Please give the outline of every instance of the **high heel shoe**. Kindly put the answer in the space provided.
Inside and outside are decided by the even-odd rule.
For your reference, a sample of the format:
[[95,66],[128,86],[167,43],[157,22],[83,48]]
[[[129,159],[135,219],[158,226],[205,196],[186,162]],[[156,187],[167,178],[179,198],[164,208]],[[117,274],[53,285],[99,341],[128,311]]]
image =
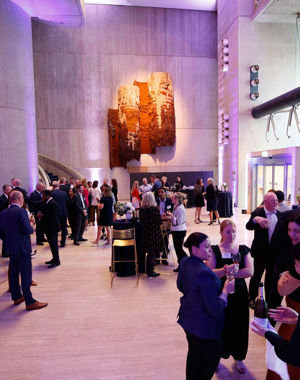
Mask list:
[[199,221],[198,220],[194,220],[195,224],[199,224]]
[[96,240],[92,242],[92,244],[98,246],[99,241]]
[[212,222],[211,222],[207,225],[212,225],[214,223]]

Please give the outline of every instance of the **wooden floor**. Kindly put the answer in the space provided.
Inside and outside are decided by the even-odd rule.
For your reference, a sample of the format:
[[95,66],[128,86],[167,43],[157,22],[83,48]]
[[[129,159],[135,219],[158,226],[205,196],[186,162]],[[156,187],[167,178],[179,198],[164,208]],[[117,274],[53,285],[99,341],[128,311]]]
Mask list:
[[[96,227],[89,227],[85,235],[89,240],[76,248],[69,239],[66,247],[60,250],[62,266],[49,270],[44,262],[51,258],[49,246],[38,247],[38,254],[33,257],[33,279],[38,282],[38,286],[32,288],[34,297],[40,301],[47,301],[50,305],[45,309],[29,312],[25,311],[24,303],[18,306],[13,306],[7,289],[6,274],[8,259],[0,258],[0,379],[12,380],[117,379],[129,379],[184,380],[187,345],[183,331],[176,321],[180,295],[176,287],[176,276],[173,265],[167,266],[160,265],[156,268],[163,273],[158,279],[147,279],[142,274],[138,287],[136,287],[135,277],[115,278],[113,288],[110,288],[110,274],[108,270],[111,254],[111,248],[91,247],[91,240],[95,238]],[[238,374],[231,359],[221,361],[220,369],[213,379],[254,379],[261,380],[265,378],[265,343],[263,339],[250,332],[249,352],[246,360],[247,374]],[[218,225],[208,226],[208,216],[204,217],[205,223],[197,225],[193,223],[193,209],[188,209],[188,232],[200,231],[208,234],[213,244],[219,242],[219,229]],[[240,243],[251,245],[252,233],[244,229],[245,223],[249,216],[240,214],[237,209],[233,218],[238,226],[238,238]]]

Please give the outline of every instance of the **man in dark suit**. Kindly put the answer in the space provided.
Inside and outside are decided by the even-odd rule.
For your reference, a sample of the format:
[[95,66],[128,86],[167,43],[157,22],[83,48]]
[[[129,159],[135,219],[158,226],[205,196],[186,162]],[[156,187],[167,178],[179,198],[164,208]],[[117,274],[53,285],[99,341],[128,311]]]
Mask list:
[[28,194],[25,189],[20,186],[22,185],[20,180],[18,179],[14,179],[14,185],[13,190],[14,190],[22,192],[24,200],[24,203],[27,204],[28,204],[29,198]]
[[52,260],[46,262],[44,263],[49,264],[48,268],[53,268],[59,266],[60,264],[58,245],[59,218],[59,207],[57,203],[53,198],[50,190],[43,190],[43,199],[44,203],[42,207],[41,211],[38,212],[37,216],[41,221],[43,230],[45,233],[53,256]]
[[268,300],[272,284],[274,266],[275,264],[275,258],[270,247],[270,242],[280,214],[276,209],[278,203],[276,194],[272,192],[267,192],[264,197],[264,205],[258,208],[252,212],[250,219],[245,226],[249,230],[254,230],[254,237],[251,248],[251,255],[254,259],[254,272],[253,276],[250,280],[249,289],[249,303],[250,307],[254,307],[255,298],[257,297],[259,284],[264,271],[266,269],[265,282],[266,299]]
[[65,245],[67,233],[67,223],[68,211],[67,207],[68,203],[68,197],[66,192],[62,190],[59,189],[59,183],[55,180],[52,184],[53,189],[52,194],[53,199],[56,201],[59,207],[59,217],[61,233],[61,242],[60,240],[61,247],[64,247]]
[[[34,220],[33,216],[31,220],[29,220],[27,212],[22,207],[24,201],[22,192],[16,191],[12,191],[10,194],[10,207],[2,212],[0,214],[0,237],[5,239],[10,256],[10,271],[9,282],[12,299],[16,306],[25,301],[27,310],[33,310],[40,309],[47,306],[49,304],[36,301],[32,296],[30,288],[32,280],[31,251],[31,245],[30,234],[34,233],[32,227]],[[19,274],[21,274],[22,294],[21,291],[19,281]]]
[[79,241],[80,242],[87,241],[87,239],[83,238],[83,235],[86,223],[87,211],[87,206],[83,192],[83,186],[78,184],[77,188],[77,192],[75,201],[74,220],[74,245],[80,245]]
[[39,245],[43,245],[43,242],[45,242],[44,233],[42,227],[41,221],[37,218],[37,214],[41,209],[43,205],[42,193],[45,188],[44,184],[40,182],[39,181],[36,185],[36,189],[30,194],[28,203],[30,212],[34,214],[36,222],[36,244]]
[[[12,188],[10,185],[6,184],[4,185],[3,186],[3,193],[0,198],[0,212],[8,208],[8,196],[12,189]],[[5,240],[3,240],[2,243],[2,257],[9,257],[9,254],[6,247]]]

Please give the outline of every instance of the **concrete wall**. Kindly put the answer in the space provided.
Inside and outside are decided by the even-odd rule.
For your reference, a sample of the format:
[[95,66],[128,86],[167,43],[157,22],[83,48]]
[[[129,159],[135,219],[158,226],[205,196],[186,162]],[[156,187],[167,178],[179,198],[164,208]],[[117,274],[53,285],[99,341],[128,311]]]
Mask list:
[[174,147],[160,147],[155,155],[142,155],[140,162],[134,161],[129,162],[129,171],[176,171],[180,173],[186,171],[217,170],[217,20],[215,12],[183,11],[181,10],[97,5],[85,4],[85,26],[80,29],[66,29],[33,22],[33,38],[37,115],[38,147],[39,152],[75,168],[89,179],[117,177],[120,183],[121,197],[128,197],[129,183],[128,171],[120,168],[110,171],[109,166],[108,136],[107,129],[107,108],[117,106],[117,92],[120,85],[132,84],[134,80],[145,81],[149,73],[156,71],[165,71],[171,74],[175,88],[176,143]]
[[[228,72],[223,73],[220,63],[218,68],[219,86],[218,92],[219,104],[219,113],[226,112],[230,114],[230,133],[229,144],[219,149],[219,161],[221,165],[219,169],[223,176],[223,181],[228,182],[236,197],[236,202],[240,208],[247,208],[248,202],[248,174],[247,176],[249,153],[269,150],[282,149],[300,146],[300,135],[294,122],[291,129],[291,138],[286,137],[287,114],[276,115],[276,128],[279,140],[275,139],[271,131],[269,143],[265,137],[267,122],[267,117],[257,120],[251,116],[252,108],[286,92],[298,86],[296,78],[295,43],[295,24],[251,23],[252,11],[249,1],[243,0],[237,4],[233,11],[231,2],[219,0],[218,5],[218,18],[219,32],[218,36],[219,58],[221,58],[221,42],[223,38],[228,38],[230,47],[229,59],[230,63]],[[255,102],[249,99],[249,67],[254,64],[260,65],[259,76],[260,81],[259,88],[260,97]],[[295,175],[294,177],[294,189],[297,185]]]
[[37,157],[35,111],[35,101],[33,67],[32,46],[32,38],[31,21],[28,15],[16,5],[8,0],[2,0],[0,3],[0,147],[2,153],[0,163],[0,183],[2,192],[2,185],[6,183],[10,183],[10,178],[15,177],[21,179],[23,186],[30,191],[37,181]]

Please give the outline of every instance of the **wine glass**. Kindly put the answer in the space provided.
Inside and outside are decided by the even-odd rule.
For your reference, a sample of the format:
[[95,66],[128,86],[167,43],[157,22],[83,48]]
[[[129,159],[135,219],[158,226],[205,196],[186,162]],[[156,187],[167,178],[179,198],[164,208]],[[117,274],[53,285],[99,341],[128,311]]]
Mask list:
[[239,269],[239,264],[241,260],[241,256],[240,252],[236,252],[238,253],[232,253],[231,256],[233,261],[235,265],[235,273],[237,273]]

